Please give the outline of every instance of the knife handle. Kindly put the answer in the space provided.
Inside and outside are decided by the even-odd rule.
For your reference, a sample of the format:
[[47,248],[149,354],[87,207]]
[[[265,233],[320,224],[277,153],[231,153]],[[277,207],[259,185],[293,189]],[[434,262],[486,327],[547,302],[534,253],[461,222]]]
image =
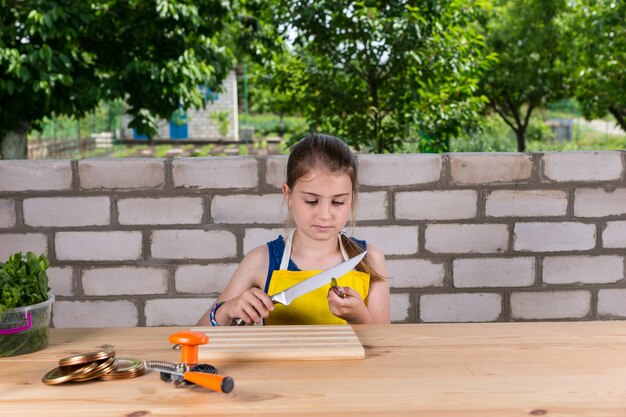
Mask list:
[[212,374],[201,372],[195,372],[185,372],[183,376],[185,380],[189,381],[214,391],[228,393],[232,391],[234,387],[234,380],[230,377],[216,374]]
[[[233,326],[242,326],[246,325],[245,321],[243,319],[239,318],[238,318],[230,325]],[[276,299],[276,297],[278,294],[271,296],[270,298],[274,305],[278,303],[283,304],[282,302]]]

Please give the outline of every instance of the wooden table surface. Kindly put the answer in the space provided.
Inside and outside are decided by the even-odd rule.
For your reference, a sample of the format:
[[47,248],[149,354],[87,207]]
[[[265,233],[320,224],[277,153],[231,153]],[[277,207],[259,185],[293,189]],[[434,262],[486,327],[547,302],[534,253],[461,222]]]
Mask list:
[[148,360],[179,361],[179,353],[171,350],[166,337],[181,328],[83,329],[52,329],[49,348],[36,353],[0,360],[0,416],[121,416],[266,415],[403,415],[437,417],[506,416],[626,416],[626,321],[604,322],[451,324],[413,324],[354,327],[365,349],[366,359],[338,361],[213,362],[221,372],[235,379],[235,390],[229,394],[216,393],[198,387],[177,389],[162,381],[154,371],[135,379],[116,381],[100,381],[46,386],[40,379],[61,358],[76,352],[92,351],[103,345],[114,345],[118,357],[128,356]]

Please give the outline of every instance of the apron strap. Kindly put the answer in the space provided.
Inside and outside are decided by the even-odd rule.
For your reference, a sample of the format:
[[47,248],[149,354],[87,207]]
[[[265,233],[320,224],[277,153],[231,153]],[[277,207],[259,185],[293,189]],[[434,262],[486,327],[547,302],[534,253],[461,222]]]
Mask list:
[[[292,246],[293,237],[295,232],[295,228],[287,232],[287,236],[285,242],[285,248],[281,260],[280,266],[279,270],[287,270],[288,268]],[[342,234],[338,234],[337,236],[339,243],[340,250],[342,254],[344,261],[347,261],[349,258],[342,242],[341,235]]]

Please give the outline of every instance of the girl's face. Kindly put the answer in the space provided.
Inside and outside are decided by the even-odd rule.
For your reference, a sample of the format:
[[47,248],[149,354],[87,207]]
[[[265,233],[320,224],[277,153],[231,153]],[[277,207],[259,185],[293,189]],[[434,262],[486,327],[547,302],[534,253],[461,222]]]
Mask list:
[[333,172],[319,168],[310,172],[296,181],[292,190],[284,183],[282,189],[292,214],[296,227],[310,238],[317,240],[326,240],[335,236],[345,227],[352,208],[352,183],[349,175],[343,172]]

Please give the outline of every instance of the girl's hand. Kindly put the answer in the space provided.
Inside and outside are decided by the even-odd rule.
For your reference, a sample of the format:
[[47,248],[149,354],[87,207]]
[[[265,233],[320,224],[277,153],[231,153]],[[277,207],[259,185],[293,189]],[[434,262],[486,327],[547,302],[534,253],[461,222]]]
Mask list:
[[240,317],[247,325],[257,324],[261,323],[263,319],[268,317],[270,311],[274,310],[273,303],[268,295],[260,289],[255,287],[247,290],[238,296],[230,300],[218,309],[216,313],[224,312],[227,318],[222,322],[232,322]]
[[358,292],[350,287],[342,287],[346,298],[341,298],[332,287],[329,290],[327,297],[331,313],[338,317],[343,319],[353,324],[368,323],[371,321],[368,309],[363,300]]

